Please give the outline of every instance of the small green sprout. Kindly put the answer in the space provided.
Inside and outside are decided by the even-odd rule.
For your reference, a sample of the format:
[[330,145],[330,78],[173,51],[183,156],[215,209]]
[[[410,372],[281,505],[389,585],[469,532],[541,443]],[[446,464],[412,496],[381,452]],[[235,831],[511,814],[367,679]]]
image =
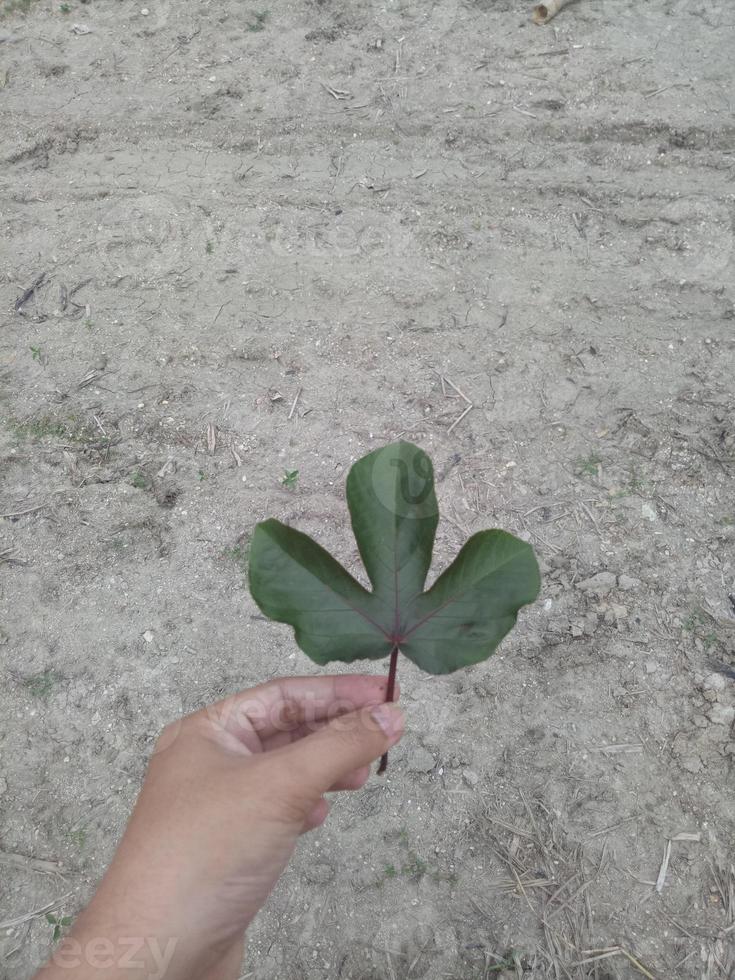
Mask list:
[[591,476],[598,476],[599,472],[599,465],[603,460],[595,454],[592,454],[587,457],[578,459],[576,463],[576,467],[578,475]]
[[53,932],[53,941],[57,942],[65,928],[72,924],[73,920],[73,917],[67,916],[58,917],[50,913],[46,913],[46,921],[54,927]]

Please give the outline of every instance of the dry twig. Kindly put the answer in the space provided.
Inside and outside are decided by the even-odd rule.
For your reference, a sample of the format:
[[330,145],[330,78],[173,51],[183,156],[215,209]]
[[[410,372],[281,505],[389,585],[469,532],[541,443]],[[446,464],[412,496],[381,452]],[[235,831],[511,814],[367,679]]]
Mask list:
[[302,392],[302,388],[299,388],[294,399],[289,412],[288,417],[289,421],[293,416],[298,402]]
[[538,25],[543,25],[547,23],[557,15],[563,8],[569,4],[573,0],[548,0],[548,3],[540,3],[535,5],[532,12],[532,18],[534,23]]

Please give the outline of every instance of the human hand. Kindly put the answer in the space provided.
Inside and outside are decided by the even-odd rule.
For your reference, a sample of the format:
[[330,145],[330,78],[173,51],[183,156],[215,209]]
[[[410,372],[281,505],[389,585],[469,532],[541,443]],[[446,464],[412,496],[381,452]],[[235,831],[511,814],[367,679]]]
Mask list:
[[[370,765],[402,737],[404,715],[394,703],[384,704],[388,678],[359,675],[277,679],[243,692],[182,719],[165,729],[156,747],[135,809],[109,870],[94,897],[39,978],[47,980],[68,975],[68,967],[75,967],[74,977],[212,978],[237,976],[242,954],[242,935],[287,864],[300,834],[319,826],[328,815],[327,791],[359,789],[368,779]],[[125,970],[120,965],[121,943],[128,943]],[[94,946],[97,962],[92,964],[89,950]],[[138,949],[132,954],[133,937],[138,937]],[[131,972],[134,955],[139,968]]]

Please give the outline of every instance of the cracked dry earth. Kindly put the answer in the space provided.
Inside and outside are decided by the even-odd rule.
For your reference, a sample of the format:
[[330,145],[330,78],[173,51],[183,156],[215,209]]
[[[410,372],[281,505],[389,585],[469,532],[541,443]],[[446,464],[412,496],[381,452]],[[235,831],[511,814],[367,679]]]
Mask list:
[[735,330],[733,57],[735,18],[729,0],[578,0],[544,28],[532,26],[526,0],[233,2],[2,2],[0,41],[0,976],[26,978],[51,949],[55,919],[73,919],[100,876],[130,810],[155,733],[177,714],[271,676],[314,670],[285,628],[261,619],[243,584],[249,534],[256,520],[273,515],[311,533],[354,569],[358,562],[344,503],[344,476],[356,457],[400,435],[425,447],[436,463],[441,514],[435,566],[440,570],[473,530],[499,525],[533,541],[544,570],[542,595],[492,660],[452,676],[432,678],[400,665],[410,729],[385,778],[336,804],[326,828],[308,837],[253,929],[243,976],[263,980],[469,980],[491,978],[727,980],[735,967],[734,791],[735,643]]

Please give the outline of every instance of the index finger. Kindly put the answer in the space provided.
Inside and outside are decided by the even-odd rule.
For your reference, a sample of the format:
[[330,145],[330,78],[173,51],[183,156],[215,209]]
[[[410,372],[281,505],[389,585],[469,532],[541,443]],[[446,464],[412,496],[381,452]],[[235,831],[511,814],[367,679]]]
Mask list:
[[298,677],[278,678],[239,693],[204,709],[208,717],[241,742],[248,734],[255,733],[260,739],[332,719],[343,714],[381,703],[385,700],[388,683],[387,676],[359,675],[331,675],[320,677]]

